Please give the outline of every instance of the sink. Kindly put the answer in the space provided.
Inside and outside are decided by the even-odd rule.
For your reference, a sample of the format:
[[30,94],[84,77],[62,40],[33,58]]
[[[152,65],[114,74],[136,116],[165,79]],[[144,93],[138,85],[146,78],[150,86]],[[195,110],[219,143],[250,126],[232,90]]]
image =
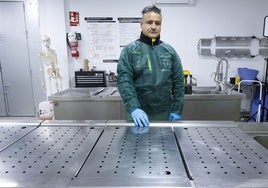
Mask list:
[[262,136],[257,136],[253,137],[255,140],[267,149],[268,149],[268,135],[260,135]]
[[192,94],[185,94],[184,106],[182,116],[184,120],[226,120],[239,121],[241,114],[241,101],[246,95],[233,90],[232,92],[225,93],[216,91],[214,86],[193,86],[192,89]]
[[242,94],[238,92],[229,88],[229,89],[226,90],[228,91],[218,91],[215,86],[200,86],[196,87],[192,87],[192,94],[196,95],[200,94],[198,95],[216,95],[214,94],[219,95],[217,94],[224,95],[235,95],[240,94],[240,95]]
[[253,122],[247,123],[239,122],[238,125],[238,127],[260,144],[267,149],[268,149],[268,123],[266,122],[259,122],[261,123],[255,122],[257,123]]
[[211,90],[192,90],[192,94],[220,94],[220,92],[219,91]]
[[221,92],[215,90],[215,87],[193,87],[192,90],[192,94],[220,94]]

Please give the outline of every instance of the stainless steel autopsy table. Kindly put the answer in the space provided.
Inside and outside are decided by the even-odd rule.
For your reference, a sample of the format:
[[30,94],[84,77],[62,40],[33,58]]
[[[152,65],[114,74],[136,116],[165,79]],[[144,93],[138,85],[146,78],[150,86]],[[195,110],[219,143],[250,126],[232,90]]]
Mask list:
[[[0,137],[2,142],[9,135],[19,135],[5,141],[1,146],[0,157],[0,187],[133,187],[194,187],[198,188],[217,187],[268,187],[268,151],[240,129],[235,122],[199,121],[184,121],[177,123],[152,123],[149,129],[137,129],[124,121],[101,120],[97,121],[82,120],[78,121],[56,120],[52,121],[32,122],[25,123],[5,121],[0,121]],[[135,131],[148,131],[143,133]],[[18,134],[18,130],[24,131]]]

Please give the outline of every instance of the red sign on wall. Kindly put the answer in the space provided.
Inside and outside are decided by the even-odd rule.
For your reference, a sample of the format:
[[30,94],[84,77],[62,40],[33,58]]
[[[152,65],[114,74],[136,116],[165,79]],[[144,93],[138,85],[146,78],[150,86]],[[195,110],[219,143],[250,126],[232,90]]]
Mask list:
[[79,12],[77,12],[71,11],[70,13],[69,11],[69,16],[70,26],[79,26]]

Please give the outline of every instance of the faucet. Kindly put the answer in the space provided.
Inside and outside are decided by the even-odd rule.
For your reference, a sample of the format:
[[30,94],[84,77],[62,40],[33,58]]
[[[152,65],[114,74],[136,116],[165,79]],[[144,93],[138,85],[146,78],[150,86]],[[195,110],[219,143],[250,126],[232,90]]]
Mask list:
[[[228,85],[227,84],[228,73],[229,63],[227,59],[225,58],[221,58],[218,63],[216,69],[214,80],[215,81],[217,85],[216,90],[222,92],[227,92]],[[224,69],[224,62],[225,64],[225,72]]]

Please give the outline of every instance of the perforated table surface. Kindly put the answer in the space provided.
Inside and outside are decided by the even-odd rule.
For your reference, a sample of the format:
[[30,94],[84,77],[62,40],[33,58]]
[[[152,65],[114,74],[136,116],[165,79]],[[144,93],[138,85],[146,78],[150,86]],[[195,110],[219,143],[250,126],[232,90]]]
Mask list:
[[234,122],[182,122],[177,124],[165,123],[151,124],[149,129],[137,129],[124,122],[96,121],[59,121],[31,122],[0,122],[0,187],[55,187],[59,188],[76,187],[147,187],[184,187],[203,188],[268,187],[268,150],[238,128]]
[[182,129],[179,139],[179,142],[189,169],[192,179],[193,177],[195,183],[198,188],[245,187],[268,187],[268,152],[264,147],[257,143],[254,139],[247,135],[241,130],[235,127],[224,128],[220,127],[196,127],[188,128],[186,127]]
[[67,187],[67,186],[71,180],[80,169],[84,161],[93,147],[96,141],[104,128],[99,127],[81,126],[83,127],[75,126],[49,126],[47,127],[39,127],[25,136],[23,137],[0,153],[0,187]]
[[40,125],[41,121],[37,120],[35,122],[35,120],[33,121],[19,121],[21,122],[15,121],[0,121],[0,144],[0,151],[4,150],[7,147],[21,138],[27,134],[32,131]]
[[163,128],[158,128],[154,127],[149,129],[148,132],[141,134],[135,134],[130,127],[107,127],[78,176],[70,185],[71,187],[92,186],[96,187],[103,186],[109,186],[116,187],[121,186],[126,187],[130,186],[149,187],[191,187],[191,185],[184,168],[175,137],[170,127]]

